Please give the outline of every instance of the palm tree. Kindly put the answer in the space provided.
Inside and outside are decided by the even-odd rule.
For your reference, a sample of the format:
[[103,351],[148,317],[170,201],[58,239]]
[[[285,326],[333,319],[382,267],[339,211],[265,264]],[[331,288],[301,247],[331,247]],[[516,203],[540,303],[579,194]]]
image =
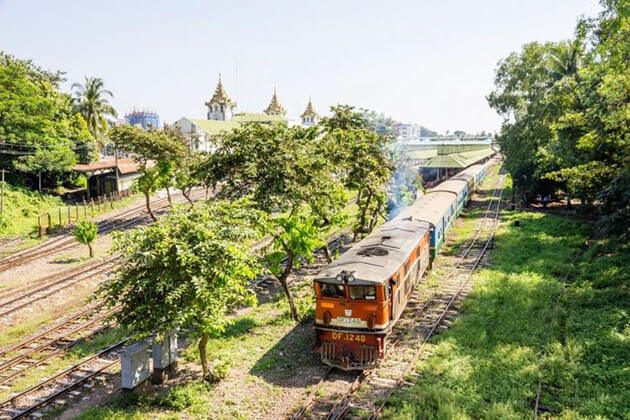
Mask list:
[[80,113],[87,122],[88,128],[94,137],[99,147],[103,147],[104,134],[107,130],[108,126],[106,116],[116,117],[117,113],[108,101],[108,97],[113,98],[112,92],[104,88],[104,84],[103,80],[99,78],[85,76],[85,84],[75,83],[71,86],[74,94],[74,104],[76,111]]

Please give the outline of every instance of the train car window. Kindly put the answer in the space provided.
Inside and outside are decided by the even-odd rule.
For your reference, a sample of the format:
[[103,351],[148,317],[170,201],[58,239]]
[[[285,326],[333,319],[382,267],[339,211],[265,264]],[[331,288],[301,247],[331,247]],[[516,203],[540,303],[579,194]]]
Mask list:
[[327,283],[320,283],[320,289],[322,297],[337,298],[345,298],[345,288],[343,285],[339,285]]
[[350,286],[349,289],[351,299],[364,300],[376,300],[376,287],[372,286]]

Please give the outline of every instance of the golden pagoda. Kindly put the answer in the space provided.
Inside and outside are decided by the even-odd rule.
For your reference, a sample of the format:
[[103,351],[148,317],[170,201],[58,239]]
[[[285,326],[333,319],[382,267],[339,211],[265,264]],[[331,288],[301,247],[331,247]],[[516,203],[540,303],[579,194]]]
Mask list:
[[274,90],[272,98],[270,103],[266,109],[264,111],[265,114],[270,115],[284,116],[286,114],[286,110],[282,107],[278,100],[277,95],[276,89],[274,86]]
[[236,104],[228,95],[222,83],[221,75],[219,73],[219,79],[214,93],[210,101],[205,103],[208,108],[208,120],[226,120],[231,118],[233,110],[236,106]]
[[314,111],[311,99],[309,96],[309,100],[305,110],[302,114],[301,116],[302,122],[302,124],[306,126],[310,126],[315,124],[319,118],[319,115]]

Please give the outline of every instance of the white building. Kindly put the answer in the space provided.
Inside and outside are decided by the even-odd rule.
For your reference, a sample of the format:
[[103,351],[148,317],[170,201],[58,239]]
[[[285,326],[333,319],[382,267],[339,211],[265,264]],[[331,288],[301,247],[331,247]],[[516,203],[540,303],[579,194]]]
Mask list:
[[[223,85],[220,76],[212,98],[205,104],[207,108],[207,120],[185,117],[180,118],[174,124],[187,140],[188,145],[193,151],[202,152],[212,152],[214,145],[213,138],[221,134],[232,130],[247,122],[257,122],[265,124],[278,123],[292,124],[285,118],[287,110],[280,104],[275,87],[270,103],[262,113],[235,113],[236,103],[229,96]],[[319,117],[314,111],[310,99],[302,118],[302,125],[310,126],[316,123]]]

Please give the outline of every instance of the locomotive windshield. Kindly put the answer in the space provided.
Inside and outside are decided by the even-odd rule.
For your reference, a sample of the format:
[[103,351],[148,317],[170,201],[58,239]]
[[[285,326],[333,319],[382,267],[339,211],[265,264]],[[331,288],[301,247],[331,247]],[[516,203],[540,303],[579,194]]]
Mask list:
[[360,300],[376,300],[376,286],[350,286],[349,289],[350,298]]
[[320,292],[322,297],[337,298],[345,298],[345,288],[343,285],[326,283],[320,282]]

